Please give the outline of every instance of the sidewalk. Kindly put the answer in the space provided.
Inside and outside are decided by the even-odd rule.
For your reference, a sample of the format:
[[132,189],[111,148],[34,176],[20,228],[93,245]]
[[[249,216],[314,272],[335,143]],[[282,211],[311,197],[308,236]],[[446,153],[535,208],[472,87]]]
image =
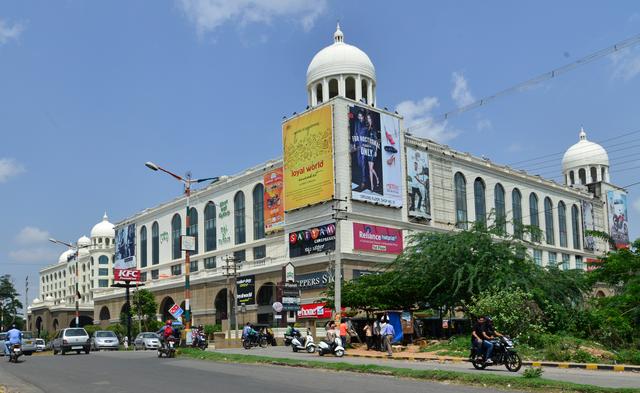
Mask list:
[[[418,352],[414,353],[408,352],[394,352],[393,357],[388,357],[386,353],[372,350],[368,351],[364,349],[350,349],[346,351],[345,356],[352,357],[396,360],[425,361],[433,361],[443,363],[447,362],[456,363],[468,362],[468,358],[448,356],[438,356],[428,353]],[[631,365],[596,364],[535,361],[523,360],[523,366],[542,367],[573,368],[591,370],[624,371],[629,371],[640,372],[640,366]]]

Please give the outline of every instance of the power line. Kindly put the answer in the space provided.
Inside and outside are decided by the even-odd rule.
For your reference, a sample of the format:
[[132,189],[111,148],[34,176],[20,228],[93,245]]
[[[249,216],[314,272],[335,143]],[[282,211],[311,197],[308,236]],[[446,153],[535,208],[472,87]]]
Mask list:
[[637,182],[633,183],[632,183],[628,185],[623,186],[622,188],[626,188],[624,189],[640,184],[640,181]]
[[475,101],[470,104],[466,105],[433,117],[428,120],[413,124],[406,128],[406,132],[411,133],[419,129],[430,125],[435,121],[442,121],[454,116],[482,106],[500,97],[513,93],[519,92],[527,88],[551,79],[568,72],[578,67],[592,62],[617,51],[640,43],[640,34],[626,39],[606,48],[597,51],[583,57],[575,61],[512,86],[498,92]]

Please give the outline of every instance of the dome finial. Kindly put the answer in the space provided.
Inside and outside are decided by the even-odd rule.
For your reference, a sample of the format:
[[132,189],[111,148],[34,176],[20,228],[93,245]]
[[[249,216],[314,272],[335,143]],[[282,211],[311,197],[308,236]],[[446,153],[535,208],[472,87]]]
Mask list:
[[585,132],[583,127],[581,125],[581,129],[579,134],[579,138],[582,142],[582,140],[587,140],[587,136],[586,132]]
[[103,221],[108,221],[108,217],[106,212],[105,210],[103,217]]
[[334,43],[342,43],[344,39],[344,36],[340,28],[339,19],[337,22],[337,26],[336,31],[334,34]]

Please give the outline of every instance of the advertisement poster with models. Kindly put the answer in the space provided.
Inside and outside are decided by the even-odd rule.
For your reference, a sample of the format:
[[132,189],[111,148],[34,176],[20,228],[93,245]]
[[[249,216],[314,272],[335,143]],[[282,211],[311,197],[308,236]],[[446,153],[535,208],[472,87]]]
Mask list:
[[398,229],[390,228],[382,226],[378,226],[369,224],[353,223],[354,249],[357,250],[378,252],[392,254],[400,254],[403,249],[403,244],[402,231]]
[[335,223],[330,223],[308,229],[289,233],[289,256],[291,258],[318,253],[335,250],[335,243],[336,227]]
[[595,251],[595,239],[593,235],[588,234],[588,231],[595,231],[595,226],[593,208],[592,202],[582,201],[583,226],[584,240],[584,249],[586,250]]
[[391,116],[379,113],[369,108],[353,105],[349,111],[352,193],[352,199],[396,207],[402,207],[400,141],[399,120]]
[[131,269],[136,268],[135,249],[135,224],[131,224],[126,226],[116,229],[115,234],[115,254],[114,269]]
[[283,197],[283,168],[279,168],[264,174],[264,218],[265,232],[268,233],[274,232],[284,228],[284,209],[282,197]]
[[406,150],[407,170],[407,188],[409,208],[409,215],[414,217],[431,218],[430,203],[430,180],[428,159],[428,155],[426,151],[420,151],[416,148],[407,146]]
[[611,190],[612,191],[607,191],[607,198],[608,214],[610,230],[610,235],[614,240],[618,248],[629,246],[628,218],[627,211],[627,195],[623,192]]
[[283,123],[284,171],[284,183],[285,189],[284,204],[285,212],[333,199],[334,192],[332,106],[325,106]]

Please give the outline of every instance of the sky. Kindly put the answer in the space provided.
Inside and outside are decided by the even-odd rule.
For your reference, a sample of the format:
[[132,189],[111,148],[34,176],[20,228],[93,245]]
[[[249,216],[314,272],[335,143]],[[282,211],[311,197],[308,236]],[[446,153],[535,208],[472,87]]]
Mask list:
[[[131,0],[92,2],[77,0],[46,1],[7,0],[0,3],[0,274],[11,273],[21,294],[27,274],[31,283],[30,300],[37,294],[38,269],[56,262],[63,249],[46,241],[51,237],[73,242],[90,231],[106,211],[112,223],[181,194],[180,184],[143,166],[148,160],[180,173],[191,171],[195,177],[230,175],[281,155],[281,118],[306,109],[306,69],[314,54],[331,43],[338,19],[346,41],[366,51],[376,67],[378,106],[396,110],[405,116],[405,125],[424,124],[413,133],[440,141],[456,149],[560,181],[562,152],[578,141],[579,127],[584,127],[590,140],[599,141],[609,150],[612,182],[623,186],[640,181],[640,109],[640,45],[613,53],[555,78],[524,88],[442,122],[438,115],[500,91],[640,33],[640,3],[633,1],[600,2],[592,1],[485,2],[289,0]],[[628,187],[631,238],[640,237],[640,185]]]

